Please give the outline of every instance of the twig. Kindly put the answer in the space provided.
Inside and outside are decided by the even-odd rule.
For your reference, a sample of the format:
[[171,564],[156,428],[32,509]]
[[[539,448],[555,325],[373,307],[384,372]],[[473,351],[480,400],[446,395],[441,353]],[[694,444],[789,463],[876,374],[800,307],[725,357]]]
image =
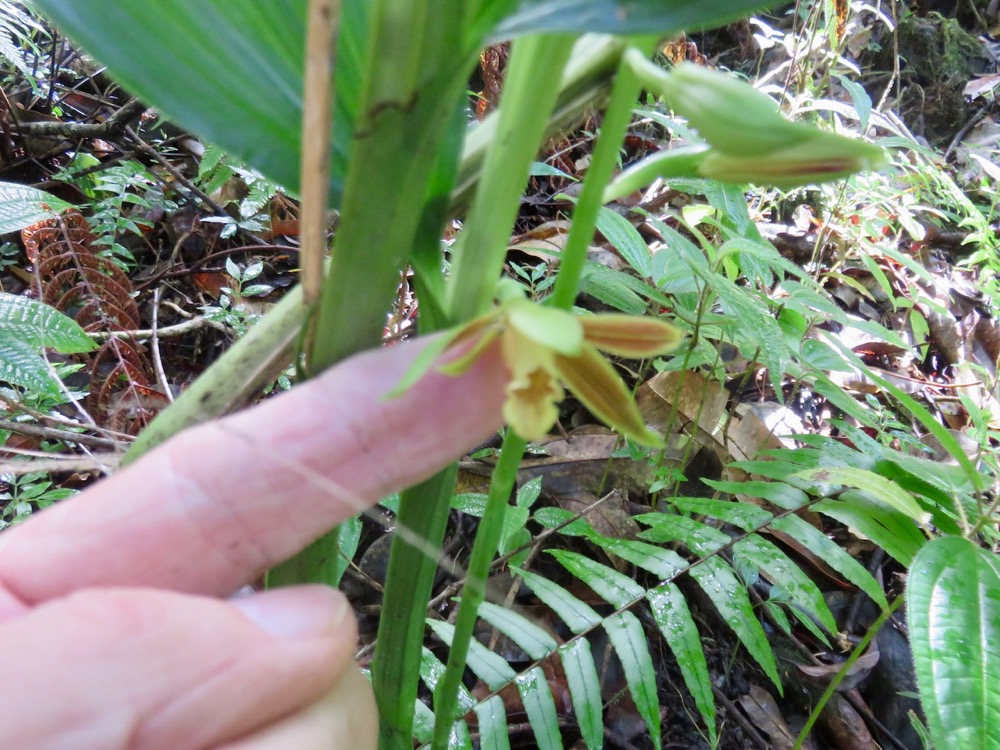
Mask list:
[[327,203],[329,183],[331,75],[333,64],[332,49],[336,32],[339,4],[338,0],[310,0],[306,58],[304,107],[302,123],[303,143],[301,159],[301,267],[300,278],[303,290],[303,303],[308,306],[319,300],[322,286],[322,269],[327,241]]
[[[141,329],[129,331],[104,331],[87,333],[95,341],[105,341],[111,338],[121,338],[152,339],[153,337],[164,338],[178,337],[205,327],[217,327],[216,323],[201,316],[197,316],[186,321],[170,326],[153,329]],[[224,326],[218,326],[222,330],[226,330]]]
[[171,404],[174,400],[163,366],[159,345],[158,322],[158,311],[160,302],[161,288],[158,287],[154,290],[152,303],[151,322],[151,350],[155,372],[160,390]]
[[99,471],[103,473],[110,473],[119,463],[119,454],[111,453],[88,456],[73,456],[65,458],[44,458],[27,461],[0,461],[0,474],[22,475],[36,472],[49,473]]
[[140,115],[146,109],[145,104],[137,99],[132,99],[123,106],[103,123],[51,122],[26,122],[17,124],[17,130],[22,135],[30,135],[34,137],[47,137],[73,139],[94,138],[113,138],[126,133],[130,121]]
[[[99,448],[112,448],[120,447],[120,442],[112,439],[90,435],[83,433],[75,433],[32,423],[0,420],[0,430],[7,430],[21,434],[45,439],[56,440]],[[11,451],[10,447],[2,450]]]
[[943,161],[947,163],[959,145],[973,128],[986,116],[989,108],[993,106],[993,102],[990,102],[976,111],[955,135],[951,141],[943,156]]

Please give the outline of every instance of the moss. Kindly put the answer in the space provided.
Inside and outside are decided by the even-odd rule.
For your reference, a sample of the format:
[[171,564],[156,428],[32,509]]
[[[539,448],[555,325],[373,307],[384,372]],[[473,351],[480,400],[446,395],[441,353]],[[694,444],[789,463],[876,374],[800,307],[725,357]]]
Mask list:
[[977,38],[963,29],[955,19],[945,18],[935,12],[923,17],[908,15],[899,22],[898,33],[900,55],[905,60],[906,70],[921,83],[932,84],[955,80],[962,85],[981,67],[982,49]]

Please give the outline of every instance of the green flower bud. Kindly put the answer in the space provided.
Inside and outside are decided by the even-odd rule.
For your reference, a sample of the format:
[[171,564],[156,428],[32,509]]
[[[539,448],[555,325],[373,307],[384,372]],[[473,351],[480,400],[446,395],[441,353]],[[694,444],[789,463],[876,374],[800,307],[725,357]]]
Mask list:
[[712,149],[696,168],[701,176],[731,183],[755,183],[786,189],[842,178],[858,172],[879,168],[884,162],[884,155],[881,148],[873,144],[810,128],[812,137],[787,147],[775,149],[759,156],[742,156],[725,153]]
[[814,129],[809,126],[789,121],[780,112],[776,102],[748,84],[721,73],[693,64],[686,63],[678,66],[668,74],[661,89],[674,111],[686,118],[712,148],[721,152],[738,156],[762,156],[776,149],[789,146],[808,138]]

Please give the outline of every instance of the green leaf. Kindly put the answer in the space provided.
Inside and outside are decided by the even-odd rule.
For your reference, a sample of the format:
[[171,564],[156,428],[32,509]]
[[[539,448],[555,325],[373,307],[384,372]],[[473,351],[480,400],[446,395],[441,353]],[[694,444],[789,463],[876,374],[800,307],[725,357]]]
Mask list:
[[717,557],[709,557],[689,571],[691,575],[711,600],[722,617],[781,693],[782,687],[773,652],[767,637],[754,612],[753,607],[742,583],[727,563]]
[[911,518],[904,513],[886,508],[859,493],[846,492],[837,500],[825,500],[815,504],[813,509],[843,523],[860,536],[870,540],[881,547],[891,556],[908,568],[913,558],[926,541],[920,530]]
[[661,513],[647,513],[634,517],[639,523],[651,524],[650,528],[640,533],[640,537],[649,541],[662,542],[680,541],[697,555],[706,557],[713,554],[732,540],[725,533],[687,517],[666,515]]
[[688,563],[674,551],[640,541],[600,538],[592,540],[606,551],[658,576],[662,580],[671,579],[688,568]]
[[904,490],[895,483],[867,470],[848,467],[820,467],[802,472],[792,476],[808,481],[834,485],[843,485],[859,489],[877,501],[903,513],[921,523],[926,523],[931,516],[921,508],[912,495]]
[[628,606],[645,595],[645,589],[632,579],[607,566],[597,562],[581,554],[562,550],[548,550],[547,552],[560,562],[565,568],[591,588],[606,601],[617,609]]
[[837,625],[825,601],[822,593],[816,585],[804,572],[801,567],[793,562],[776,546],[758,535],[753,534],[737,542],[733,547],[734,557],[740,557],[759,567],[771,582],[785,591],[792,601],[816,616],[828,633],[837,633]]
[[578,634],[598,625],[602,619],[595,610],[571,594],[567,590],[543,577],[526,570],[514,568],[515,572],[526,582],[532,593],[547,606],[554,611],[573,633]]
[[520,508],[530,508],[537,500],[541,493],[542,483],[543,477],[539,476],[527,482],[520,487],[516,494],[515,505]]
[[0,234],[5,234],[21,230],[40,221],[52,218],[72,205],[46,192],[27,186],[11,183],[0,183]]
[[47,362],[37,352],[34,347],[12,338],[0,339],[0,381],[49,395],[58,395],[60,388],[60,384]]
[[642,314],[646,312],[646,304],[638,294],[628,286],[628,278],[625,274],[591,264],[586,267],[585,274],[582,283],[582,291],[593,296],[599,300],[622,312],[630,314]]
[[770,527],[785,533],[794,538],[820,557],[831,567],[867,594],[883,609],[888,609],[888,604],[881,587],[868,571],[840,546],[815,527],[796,515],[789,515],[775,520]]
[[[470,643],[468,659],[468,667],[493,691],[498,690],[515,680],[517,675],[508,662],[499,655],[492,652],[475,639]],[[426,623],[435,634],[450,647],[452,643],[455,629],[452,624],[429,618]]]
[[519,675],[515,681],[536,740],[536,746],[542,750],[559,750],[563,747],[556,708],[551,689],[541,668],[537,666]]
[[[808,502],[808,497],[804,491],[800,489],[781,482],[768,482],[752,480],[743,482],[723,481],[704,479],[704,483],[716,490],[739,495],[740,494],[763,499],[783,509],[788,510],[799,508]],[[778,465],[784,465],[778,462],[769,462]]]
[[554,651],[558,645],[547,631],[531,622],[521,615],[513,611],[485,601],[480,607],[479,616],[509,638],[528,654],[532,660],[541,660]]
[[510,750],[509,737],[506,715],[506,709],[501,698],[497,695],[492,697],[476,705],[474,709],[478,720],[479,738],[479,745],[482,750]]
[[671,583],[661,586],[647,594],[655,621],[677,661],[685,682],[706,725],[709,735],[709,745],[716,747],[715,707],[710,676],[700,637],[683,594],[677,586]]
[[928,727],[937,747],[982,750],[1000,747],[1000,692],[997,688],[997,675],[1000,671],[1000,563],[996,555],[963,538],[941,537],[926,544],[913,561],[907,586],[907,608],[916,674]]
[[577,720],[579,730],[588,748],[597,748],[603,745],[603,710],[600,683],[589,642],[584,638],[576,638],[558,649]]
[[621,663],[629,689],[638,711],[646,723],[654,748],[661,748],[661,734],[655,670],[642,626],[637,617],[630,612],[624,612],[605,619],[604,626],[610,641]]
[[502,22],[496,32],[497,37],[506,38],[528,33],[557,32],[599,32],[613,34],[650,34],[667,35],[686,28],[708,28],[736,20],[758,9],[776,3],[757,0],[701,0],[695,4],[688,0],[522,0],[516,13]]
[[652,276],[652,256],[646,242],[632,223],[622,215],[605,207],[601,207],[598,213],[596,227],[607,240],[640,276],[647,279]]
[[670,504],[682,511],[695,514],[710,516],[740,528],[745,531],[750,531],[758,528],[770,521],[773,517],[771,513],[752,504],[705,498],[681,497],[676,497],[668,500]]
[[[129,92],[162,109],[173,121],[234,154],[276,182],[293,191],[299,187],[304,46],[306,22],[306,0],[236,4],[228,0],[173,0],[169,2],[121,4],[115,0],[91,0],[83,4],[71,0],[41,0],[36,6],[88,52],[98,59]],[[339,122],[346,123],[358,95],[338,72],[353,66],[344,58],[360,52],[354,45],[341,43],[338,56],[335,109]],[[349,128],[339,126],[332,153],[330,202],[339,204],[345,170]],[[114,33],[108,33],[107,18],[115,18]],[[141,62],[136,59],[136,50],[142,50]],[[347,2],[347,7],[366,5]]]
[[52,348],[62,353],[78,353],[91,351],[96,348],[96,344],[74,320],[56,309],[41,302],[21,296],[4,293],[0,293],[0,340],[15,338],[24,344],[38,348]]

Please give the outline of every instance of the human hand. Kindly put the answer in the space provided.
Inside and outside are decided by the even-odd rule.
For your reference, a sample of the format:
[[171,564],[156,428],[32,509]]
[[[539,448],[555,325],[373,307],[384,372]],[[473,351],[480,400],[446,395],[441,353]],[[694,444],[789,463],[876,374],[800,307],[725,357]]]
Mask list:
[[394,490],[425,479],[499,425],[505,373],[495,352],[487,353],[461,378],[429,375],[397,399],[381,400],[403,377],[418,344],[362,354],[282,396],[243,413],[189,430],[95,488],[0,535],[0,638],[6,646],[0,669],[5,696],[0,703],[0,748],[132,750],[374,748],[377,716],[369,687],[352,660],[357,632],[346,601],[338,592],[319,586],[293,587],[228,601],[224,599],[352,514]]

